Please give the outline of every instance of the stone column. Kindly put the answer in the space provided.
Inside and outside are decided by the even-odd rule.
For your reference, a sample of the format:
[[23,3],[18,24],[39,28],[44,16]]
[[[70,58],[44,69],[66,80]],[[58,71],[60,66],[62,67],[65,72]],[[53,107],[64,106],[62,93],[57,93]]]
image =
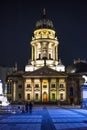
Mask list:
[[58,49],[56,45],[56,60],[58,60]]
[[16,88],[17,86],[15,81],[14,80],[13,87],[13,101],[16,101]]
[[37,54],[36,49],[36,44],[35,47],[35,56],[34,54],[35,59],[34,60],[38,59],[36,57]]
[[56,97],[58,102],[59,98],[59,79],[56,79],[56,87],[57,91],[56,89],[57,93],[56,92],[57,96],[58,97]]
[[55,50],[55,46],[52,47],[52,51],[53,55],[52,53],[53,57],[53,60],[55,60],[55,52],[56,54]]
[[50,79],[48,79],[48,95],[49,93],[48,98],[49,103],[50,101]]
[[23,86],[23,92],[24,90],[23,95],[24,93],[23,97],[24,96],[23,98],[25,102],[26,101],[25,94],[26,94],[25,85],[26,79],[24,79],[23,83],[24,81]]
[[34,79],[32,79],[32,99],[34,102]]
[[33,59],[34,57],[33,56],[35,55],[33,53],[35,52],[33,51],[34,47],[32,45],[32,60],[35,60]]
[[40,100],[42,103],[42,79],[40,79]]

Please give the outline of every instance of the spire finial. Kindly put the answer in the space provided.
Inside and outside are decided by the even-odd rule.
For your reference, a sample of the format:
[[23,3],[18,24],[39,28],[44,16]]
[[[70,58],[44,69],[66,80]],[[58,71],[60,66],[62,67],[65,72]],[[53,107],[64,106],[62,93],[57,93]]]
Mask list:
[[44,7],[43,12],[43,18],[46,18],[46,9]]
[[43,11],[43,15],[46,15],[46,9],[44,7]]

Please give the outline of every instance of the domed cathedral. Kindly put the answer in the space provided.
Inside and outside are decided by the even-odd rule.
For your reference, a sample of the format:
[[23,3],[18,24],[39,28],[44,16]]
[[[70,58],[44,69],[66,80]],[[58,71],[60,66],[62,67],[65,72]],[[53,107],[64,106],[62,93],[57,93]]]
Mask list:
[[65,67],[62,63],[58,56],[58,48],[59,42],[57,38],[53,23],[52,21],[47,18],[45,9],[44,8],[42,18],[36,22],[35,30],[34,31],[31,42],[30,43],[32,48],[31,52],[31,60],[28,61],[32,61],[25,66],[25,72],[21,72],[16,69],[13,73],[7,76],[7,89],[6,87],[7,92],[6,95],[9,101],[13,103],[23,103],[27,101],[32,101],[36,103],[49,103],[72,104],[80,104],[81,102],[81,86],[84,81],[83,77],[81,76],[85,73],[76,73],[75,70],[72,74],[69,70],[70,66],[69,68],[68,66],[65,72]]
[[39,68],[40,68],[45,65],[55,70],[60,71],[65,71],[65,66],[59,61],[62,61],[58,59],[58,46],[59,42],[56,35],[56,31],[55,33],[53,22],[51,20],[47,19],[46,14],[45,8],[43,11],[42,19],[38,20],[36,23],[35,29],[34,32],[31,43],[32,51],[31,65],[29,64],[25,66],[25,71],[33,71]]

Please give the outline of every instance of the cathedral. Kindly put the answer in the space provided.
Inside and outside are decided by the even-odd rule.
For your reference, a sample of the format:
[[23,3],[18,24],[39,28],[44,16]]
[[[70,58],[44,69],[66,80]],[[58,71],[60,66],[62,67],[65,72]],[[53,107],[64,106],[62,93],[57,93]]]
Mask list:
[[44,8],[42,18],[36,22],[35,29],[33,33],[32,39],[30,43],[31,47],[31,59],[25,67],[25,71],[18,71],[17,69],[17,65],[15,65],[14,72],[11,72],[13,73],[7,75],[6,82],[7,82],[6,95],[10,103],[23,103],[27,101],[32,101],[35,103],[48,103],[55,104],[53,103],[68,104],[81,104],[81,86],[84,82],[84,80],[81,75],[87,74],[87,65],[86,61],[78,59],[71,65],[67,67],[65,67],[62,63],[61,59],[59,57],[58,47],[59,43],[53,23],[50,19],[47,18],[45,9]]

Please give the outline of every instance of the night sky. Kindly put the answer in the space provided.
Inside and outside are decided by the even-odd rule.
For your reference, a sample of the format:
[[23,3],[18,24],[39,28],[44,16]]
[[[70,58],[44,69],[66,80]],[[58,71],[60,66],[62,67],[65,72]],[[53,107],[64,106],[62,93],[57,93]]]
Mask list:
[[24,70],[25,65],[28,63],[28,59],[32,58],[31,57],[31,49],[30,42],[32,38],[34,29],[35,29],[35,25],[38,20],[42,18],[42,12],[44,8],[46,9],[46,13],[47,17],[48,18],[52,20],[56,31],[56,34],[59,40],[59,58],[61,58],[62,62],[65,66],[72,64],[74,59],[76,59],[80,58],[83,60],[87,60],[87,1],[85,0],[53,0],[5,0],[1,0],[0,3],[0,66],[5,66],[10,67],[14,66],[15,62],[19,63],[18,64],[18,68]]

